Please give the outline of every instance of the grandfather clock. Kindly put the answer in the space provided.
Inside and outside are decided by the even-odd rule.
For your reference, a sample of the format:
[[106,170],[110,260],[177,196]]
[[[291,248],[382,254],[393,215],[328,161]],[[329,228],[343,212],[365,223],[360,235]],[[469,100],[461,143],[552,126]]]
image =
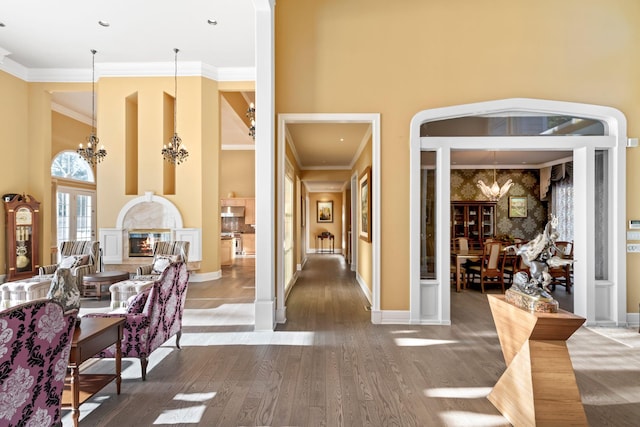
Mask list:
[[32,277],[37,274],[40,265],[39,260],[39,202],[29,195],[9,194],[3,196],[6,216],[6,230],[7,282]]

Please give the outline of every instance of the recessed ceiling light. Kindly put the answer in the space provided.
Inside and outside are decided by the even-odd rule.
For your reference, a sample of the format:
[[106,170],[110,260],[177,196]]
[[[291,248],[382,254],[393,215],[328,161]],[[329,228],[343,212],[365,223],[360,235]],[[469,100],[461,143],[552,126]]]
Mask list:
[[217,20],[213,19],[208,19],[207,22],[209,24],[213,26],[214,26],[218,24]]
[[344,142],[344,138],[340,138],[340,142]]
[[98,23],[101,26],[105,27],[109,27],[110,25],[111,24],[107,21],[103,20],[99,20]]

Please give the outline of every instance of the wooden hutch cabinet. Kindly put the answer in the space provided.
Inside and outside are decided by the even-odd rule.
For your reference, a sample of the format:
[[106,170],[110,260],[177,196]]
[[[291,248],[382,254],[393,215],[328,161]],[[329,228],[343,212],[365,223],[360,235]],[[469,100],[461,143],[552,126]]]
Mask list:
[[484,239],[495,237],[496,223],[496,202],[468,201],[455,201],[451,203],[451,238],[466,237],[469,241],[470,246],[480,248]]
[[39,202],[29,195],[10,194],[3,197],[5,208],[7,272],[7,282],[32,277],[37,274],[39,266]]

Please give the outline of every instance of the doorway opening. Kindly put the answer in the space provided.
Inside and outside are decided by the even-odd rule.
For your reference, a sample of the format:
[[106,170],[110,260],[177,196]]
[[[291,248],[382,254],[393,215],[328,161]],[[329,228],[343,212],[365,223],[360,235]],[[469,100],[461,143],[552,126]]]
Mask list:
[[[575,251],[574,277],[579,286],[574,286],[574,313],[587,318],[587,324],[617,324],[626,322],[625,192],[625,178],[626,120],[620,111],[608,107],[552,101],[528,99],[509,99],[422,111],[414,116],[411,126],[411,275],[411,323],[436,324],[451,324],[449,287],[451,231],[449,227],[436,227],[433,239],[433,275],[425,278],[420,268],[424,261],[420,232],[426,211],[421,203],[421,173],[424,154],[429,153],[434,174],[433,190],[429,199],[433,200],[432,220],[437,224],[449,224],[450,218],[452,156],[459,150],[511,152],[526,151],[537,152],[550,152],[567,151],[572,153],[574,169],[574,217]],[[602,132],[583,136],[551,133],[509,134],[494,136],[477,136],[473,133],[451,136],[432,136],[424,132],[424,124],[469,116],[480,121],[485,117],[515,117],[519,116],[566,116],[584,118],[600,124]]]

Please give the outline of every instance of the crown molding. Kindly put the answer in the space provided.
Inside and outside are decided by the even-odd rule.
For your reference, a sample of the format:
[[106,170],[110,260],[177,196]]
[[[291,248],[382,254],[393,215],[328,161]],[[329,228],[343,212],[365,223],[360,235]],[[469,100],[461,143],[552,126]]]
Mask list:
[[[91,82],[91,69],[36,68],[30,69],[6,57],[2,60],[4,50],[0,49],[0,70],[4,71],[27,82]],[[101,77],[158,77],[173,76],[175,71],[175,62],[148,62],[146,63],[99,63],[95,65],[96,81]],[[217,81],[255,81],[255,67],[237,67],[219,68],[200,62],[178,62],[178,76],[200,76]]]

